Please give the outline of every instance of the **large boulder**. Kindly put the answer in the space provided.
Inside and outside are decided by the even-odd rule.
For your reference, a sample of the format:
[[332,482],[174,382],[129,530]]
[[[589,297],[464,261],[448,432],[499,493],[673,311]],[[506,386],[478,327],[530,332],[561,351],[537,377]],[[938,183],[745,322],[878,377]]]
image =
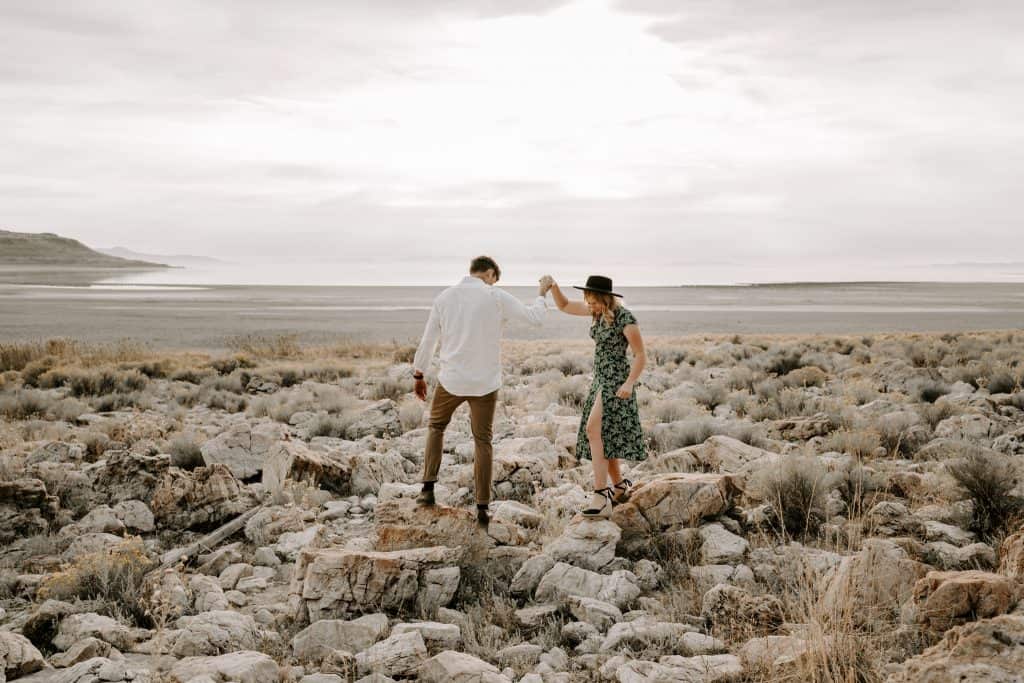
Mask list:
[[369,436],[378,437],[392,437],[401,435],[403,430],[396,403],[392,400],[385,398],[371,404],[355,415],[345,431],[345,439],[356,440]]
[[637,598],[641,593],[636,576],[630,571],[618,570],[609,575],[604,575],[558,561],[541,579],[536,589],[536,600],[541,601],[563,601],[573,596],[591,598],[613,604],[620,609]]
[[221,524],[252,507],[255,502],[251,495],[223,464],[216,464],[208,467],[199,467],[191,471],[172,468],[167,471],[153,495],[151,505],[156,521],[165,528],[184,529],[196,527],[209,527]]
[[170,467],[170,455],[157,453],[155,449],[141,450],[112,450],[105,453],[102,467],[98,469],[94,477],[96,487],[105,495],[104,502],[110,504],[131,500],[152,501],[153,494]]
[[732,476],[724,474],[692,473],[673,473],[657,475],[645,482],[639,484],[633,491],[629,502],[616,507],[611,518],[621,529],[623,542],[641,540],[656,534],[687,527],[697,526],[701,520],[712,519],[732,508],[734,497],[739,491]]
[[120,650],[126,650],[144,637],[145,633],[139,629],[132,629],[109,617],[93,613],[81,613],[68,615],[60,623],[57,634],[52,641],[53,646],[61,650],[67,650],[77,642],[86,638],[93,637],[108,643]]
[[47,533],[59,509],[58,497],[49,495],[43,480],[32,478],[20,478],[20,479],[0,481],[0,544],[7,545],[17,538]]
[[1021,530],[1005,538],[1000,547],[999,560],[1000,558],[999,570],[1002,574],[1024,580],[1024,529]]
[[899,612],[899,606],[911,598],[917,580],[924,577],[930,567],[910,558],[904,549],[891,540],[873,538],[865,541],[860,552],[843,558],[839,565],[825,576],[825,589],[820,602],[823,613],[838,618],[850,618],[860,623],[870,624],[883,615],[893,616]]
[[313,450],[301,441],[278,441],[269,448],[264,459],[262,469],[262,482],[266,490],[272,493],[276,493],[282,490],[287,480],[301,482],[341,494],[348,494],[351,476],[351,466],[347,460],[328,453]]
[[708,472],[742,474],[749,473],[779,462],[783,458],[780,454],[746,444],[734,438],[722,435],[716,435],[708,438],[701,444],[681,449],[693,455],[698,469]]
[[300,618],[307,617],[311,623],[325,618],[341,618],[414,606],[424,612],[432,612],[450,602],[458,586],[461,574],[458,565],[459,553],[447,547],[433,547],[387,552],[360,551],[345,549],[308,549],[300,552],[293,573],[291,591]]
[[208,467],[217,464],[225,465],[230,471],[232,475],[240,479],[246,479],[256,476],[262,471],[264,462],[274,445],[286,437],[287,431],[283,425],[275,422],[258,422],[254,424],[242,423],[231,425],[223,432],[202,444],[201,449],[203,461]]
[[355,658],[356,665],[360,674],[379,673],[389,676],[410,676],[416,673],[428,655],[422,636],[416,630],[403,633],[396,634],[357,654]]
[[171,639],[170,650],[177,657],[218,655],[240,650],[253,650],[259,648],[263,633],[252,617],[241,613],[228,610],[206,612],[193,616],[183,616],[174,623],[179,632]]
[[9,680],[30,674],[45,667],[46,663],[41,653],[25,636],[7,631],[0,631],[0,673]]
[[[475,514],[467,509],[437,505],[430,507],[418,506],[413,500],[395,499],[378,503],[375,510],[377,533],[377,549],[383,551],[393,551],[441,545],[460,549],[460,563],[467,561],[479,562],[485,558],[488,550],[496,545],[494,539],[478,526]],[[502,523],[491,522],[498,527]]]
[[355,495],[377,495],[382,485],[388,482],[410,483],[416,479],[419,467],[396,451],[381,452],[364,452],[349,454],[346,458],[351,472],[349,484],[350,492]]
[[187,683],[194,680],[213,681],[213,683],[278,683],[280,674],[278,665],[273,659],[264,653],[249,650],[234,652],[218,656],[186,657],[175,664],[170,671],[170,678],[173,683]]
[[445,650],[424,662],[420,667],[418,680],[424,683],[510,683],[509,679],[502,675],[495,666],[466,653],[457,652],[452,650]]
[[592,520],[579,516],[568,525],[560,536],[545,547],[545,552],[559,562],[564,562],[593,571],[599,571],[609,565],[615,559],[615,551],[622,532],[615,523],[605,520]]
[[941,633],[957,625],[973,620],[992,617],[1007,613],[1017,604],[1022,592],[1022,585],[1013,578],[982,571],[971,570],[956,572],[930,572],[915,584],[913,596],[918,621],[934,633]]
[[318,663],[333,650],[339,650],[351,652],[360,652],[370,647],[388,634],[388,617],[382,613],[363,616],[351,621],[332,619],[322,619],[314,622],[295,636],[292,642],[294,657],[299,660]]
[[994,618],[971,622],[947,631],[940,642],[900,665],[900,669],[889,676],[886,683],[985,683],[1021,681],[1021,673],[1024,669],[1024,615],[1002,615]]
[[744,670],[742,663],[736,655],[728,654],[702,655],[687,657],[676,655],[660,657],[659,662],[640,660],[628,660],[623,657],[614,657],[606,662],[601,670],[604,680],[612,680],[630,683],[664,682],[683,683],[728,683],[739,679]]

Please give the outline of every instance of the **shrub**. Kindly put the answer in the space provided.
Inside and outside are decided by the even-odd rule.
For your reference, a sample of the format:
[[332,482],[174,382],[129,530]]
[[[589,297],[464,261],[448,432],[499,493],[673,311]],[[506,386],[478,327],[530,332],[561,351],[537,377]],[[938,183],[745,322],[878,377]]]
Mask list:
[[68,601],[77,600],[101,600],[115,611],[119,608],[139,625],[147,624],[142,592],[143,576],[156,565],[147,555],[142,540],[136,536],[123,541],[113,548],[81,556],[63,570],[49,575],[42,581],[37,590],[37,597],[43,600],[53,599]]
[[802,366],[801,355],[798,351],[783,350],[776,353],[766,359],[764,369],[767,373],[776,375],[780,377],[786,375]]
[[130,393],[114,393],[108,394],[94,398],[91,402],[92,408],[97,412],[111,412],[131,408],[136,408],[144,410],[151,407],[152,403],[148,396],[139,392],[132,392]]
[[56,386],[55,382],[69,386],[72,395],[77,397],[92,396],[102,396],[114,393],[127,393],[139,391],[145,388],[148,382],[148,378],[137,370],[120,371],[109,368],[95,370],[73,370],[65,374],[54,370],[46,373],[41,379],[50,386]]
[[653,417],[658,423],[668,423],[678,421],[686,418],[696,411],[699,412],[694,405],[686,401],[679,399],[661,399],[653,401],[643,412],[644,417]]
[[1011,393],[1015,391],[1019,385],[1017,381],[1013,375],[1006,371],[999,371],[989,377],[986,388],[991,394],[1006,393]]
[[425,411],[423,403],[418,400],[407,401],[401,404],[398,409],[399,419],[402,425],[404,431],[409,431],[420,427],[423,421],[423,416]]
[[188,368],[175,371],[170,377],[171,380],[184,382],[196,385],[200,385],[203,381],[212,376],[212,373],[208,370],[196,368]]
[[722,384],[718,382],[709,382],[698,385],[693,391],[693,397],[696,402],[704,406],[709,410],[713,411],[717,406],[723,404],[727,401],[728,395],[726,387]]
[[824,467],[814,456],[788,456],[777,466],[770,466],[756,473],[752,481],[752,487],[758,498],[770,505],[785,532],[796,537],[816,533],[825,516],[825,502],[827,493],[834,487],[833,477],[829,476]]
[[783,377],[783,382],[788,386],[794,387],[823,386],[827,379],[827,375],[825,371],[818,367],[814,366],[804,366],[796,369],[790,372]]
[[948,386],[944,383],[932,380],[926,380],[918,383],[915,392],[919,400],[928,403],[933,403],[942,396],[948,394],[950,390]]
[[717,435],[729,436],[748,444],[760,447],[764,442],[764,438],[759,430],[751,425],[743,423],[727,423],[708,416],[696,416],[669,423],[657,424],[650,431],[651,446],[658,454],[702,443],[712,436]]
[[307,438],[322,437],[344,438],[348,428],[351,426],[351,421],[338,416],[322,415],[316,418],[310,426],[306,434]]
[[171,464],[182,469],[191,470],[204,465],[204,461],[201,450],[200,444],[193,438],[185,436],[179,436],[171,441],[167,448],[171,458]]
[[42,392],[31,390],[19,390],[9,394],[0,396],[0,415],[13,420],[23,420],[35,417],[45,417],[49,403],[49,397]]
[[957,461],[947,465],[947,469],[959,485],[974,502],[972,530],[983,536],[989,536],[1005,530],[1009,523],[1024,510],[1024,500],[1011,494],[1017,483],[1017,471],[1013,460],[1008,456],[980,449],[972,449],[967,455]]
[[589,386],[584,377],[578,375],[576,376],[567,376],[555,383],[554,388],[554,392],[559,403],[566,405],[575,409],[580,409],[584,404],[588,395],[589,390]]
[[52,369],[57,364],[57,359],[52,356],[47,356],[33,361],[25,365],[20,374],[23,382],[26,386],[39,387],[39,380],[41,376]]
[[14,342],[12,343],[0,343],[0,372],[11,370],[20,371],[33,361],[47,355],[47,347],[39,342]]
[[870,458],[881,445],[880,435],[874,430],[840,430],[829,435],[824,443],[826,449],[851,455],[859,459]]
[[954,404],[945,401],[940,403],[926,403],[918,408],[919,413],[926,423],[934,430],[938,423],[950,417],[961,414],[961,409]]
[[251,369],[256,367],[256,363],[249,358],[243,355],[238,355],[233,357],[216,359],[209,361],[208,366],[220,374],[225,375],[230,374],[239,369]]
[[803,389],[794,387],[782,389],[778,394],[775,399],[782,415],[788,417],[799,415],[803,414],[808,398]]
[[415,357],[417,347],[412,345],[402,345],[404,346],[399,346],[394,350],[392,358],[394,363],[404,364],[405,363],[412,363]]
[[244,396],[239,395],[228,391],[215,390],[206,392],[201,396],[201,401],[210,408],[223,410],[227,412],[236,413],[244,411],[248,405],[248,399]]
[[370,384],[367,393],[368,397],[372,400],[381,400],[386,398],[397,401],[412,391],[412,382],[401,382],[389,379],[380,379]]
[[105,433],[90,431],[81,436],[81,440],[85,448],[86,452],[92,460],[99,459],[112,445],[112,441]]

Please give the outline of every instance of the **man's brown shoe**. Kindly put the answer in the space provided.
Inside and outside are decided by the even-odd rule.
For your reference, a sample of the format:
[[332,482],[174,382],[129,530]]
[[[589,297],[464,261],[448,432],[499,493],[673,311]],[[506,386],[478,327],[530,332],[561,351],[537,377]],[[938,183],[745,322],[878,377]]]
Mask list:
[[417,504],[424,506],[435,506],[435,497],[433,489],[423,489],[416,499]]

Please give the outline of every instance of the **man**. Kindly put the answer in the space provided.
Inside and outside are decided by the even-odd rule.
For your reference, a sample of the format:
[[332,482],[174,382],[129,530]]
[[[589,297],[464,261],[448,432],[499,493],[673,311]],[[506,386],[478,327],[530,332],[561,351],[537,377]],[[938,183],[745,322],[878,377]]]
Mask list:
[[520,321],[540,327],[546,311],[545,295],[552,285],[548,276],[540,281],[538,297],[528,306],[506,292],[493,286],[500,279],[500,268],[491,257],[481,256],[471,262],[469,275],[456,285],[445,290],[434,301],[421,342],[414,357],[413,366],[416,397],[426,401],[427,389],[424,374],[440,342],[438,382],[431,405],[424,461],[423,488],[417,500],[421,505],[435,505],[434,488],[441,462],[444,432],[456,408],[468,401],[475,448],[474,474],[478,524],[488,526],[492,470],[492,429],[498,390],[501,384],[500,342],[505,321]]

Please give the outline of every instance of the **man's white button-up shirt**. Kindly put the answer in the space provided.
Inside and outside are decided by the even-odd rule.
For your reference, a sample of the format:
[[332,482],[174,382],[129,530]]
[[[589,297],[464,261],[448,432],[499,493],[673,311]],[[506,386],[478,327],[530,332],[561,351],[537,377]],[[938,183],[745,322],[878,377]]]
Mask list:
[[456,285],[445,290],[435,299],[420,343],[414,358],[413,365],[415,371],[424,372],[433,358],[436,347],[440,343],[438,380],[445,390],[456,396],[483,396],[496,390],[502,385],[500,345],[504,324],[509,321],[520,321],[540,327],[547,309],[544,297],[539,296],[528,306],[504,290],[491,286],[475,276],[466,276]]

